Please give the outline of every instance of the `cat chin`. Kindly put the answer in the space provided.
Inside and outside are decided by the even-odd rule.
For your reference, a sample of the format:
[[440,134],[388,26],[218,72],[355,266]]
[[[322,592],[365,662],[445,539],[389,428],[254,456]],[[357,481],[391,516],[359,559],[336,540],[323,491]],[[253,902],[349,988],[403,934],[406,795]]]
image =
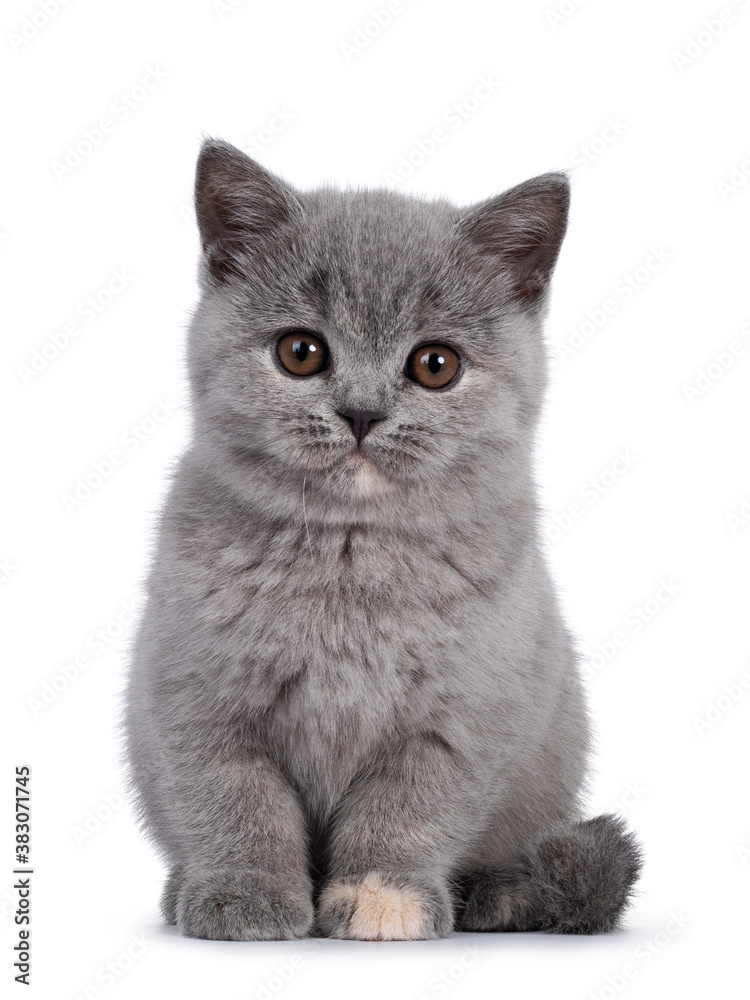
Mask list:
[[386,491],[388,484],[386,479],[369,456],[359,450],[355,450],[346,455],[345,466],[351,485],[357,496],[364,499],[375,496],[380,496]]

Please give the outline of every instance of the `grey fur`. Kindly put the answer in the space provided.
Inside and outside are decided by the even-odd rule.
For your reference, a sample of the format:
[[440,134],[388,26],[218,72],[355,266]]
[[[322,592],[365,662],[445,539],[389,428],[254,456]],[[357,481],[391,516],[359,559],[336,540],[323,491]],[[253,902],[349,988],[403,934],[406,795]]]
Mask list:
[[[508,885],[522,926],[580,932],[613,928],[626,904],[640,865],[633,839],[615,820],[581,821],[581,798],[590,747],[589,724],[573,649],[539,545],[531,454],[546,378],[542,331],[551,274],[566,227],[569,194],[565,175],[546,174],[467,210],[382,190],[297,192],[229,145],[209,139],[201,151],[196,178],[196,205],[203,246],[200,299],[188,338],[195,433],[175,472],[162,516],[129,678],[125,724],[130,779],[145,827],[171,870],[162,899],[163,917],[189,936],[234,939],[358,936],[350,888],[361,892],[374,872],[384,888],[416,897],[425,916],[416,937],[438,937],[457,927],[489,931],[506,925]],[[285,374],[274,355],[279,332],[299,327],[318,332],[330,347],[329,370],[306,379]],[[407,380],[403,368],[411,350],[427,342],[447,343],[462,357],[455,383],[434,392]],[[384,414],[355,453],[347,408]]]
[[583,822],[563,823],[542,835],[527,847],[521,860],[512,865],[499,865],[473,875],[458,918],[459,928],[469,931],[518,930],[548,930],[553,932],[585,934],[606,932],[616,928],[631,897],[642,863],[641,850],[632,833],[626,830],[622,818],[614,815],[603,815]]

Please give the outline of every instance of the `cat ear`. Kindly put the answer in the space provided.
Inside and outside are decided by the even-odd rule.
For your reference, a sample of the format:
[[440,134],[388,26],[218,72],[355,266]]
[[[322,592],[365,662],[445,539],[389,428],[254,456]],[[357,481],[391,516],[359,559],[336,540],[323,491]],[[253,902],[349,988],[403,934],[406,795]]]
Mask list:
[[237,148],[221,140],[209,139],[203,143],[197,162],[195,185],[195,208],[205,261],[210,275],[219,284],[234,276],[242,276],[251,257],[259,252],[269,253],[275,237],[301,220],[304,213],[300,202],[289,187]]
[[533,307],[547,290],[566,230],[570,195],[569,180],[563,172],[555,172],[536,177],[470,209],[456,222],[455,235],[462,246],[468,246],[493,269],[508,279],[515,295],[527,308]]

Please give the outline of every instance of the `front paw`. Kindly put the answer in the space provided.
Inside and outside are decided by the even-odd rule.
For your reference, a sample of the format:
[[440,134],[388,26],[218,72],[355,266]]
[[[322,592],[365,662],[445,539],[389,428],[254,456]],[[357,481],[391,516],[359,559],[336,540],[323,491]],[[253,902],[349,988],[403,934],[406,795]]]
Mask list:
[[429,886],[421,881],[390,876],[376,872],[370,872],[362,878],[338,879],[327,886],[319,900],[316,927],[323,936],[361,940],[417,940],[444,937],[451,933],[453,926],[452,902],[447,888],[439,885]]
[[278,940],[305,937],[309,933],[314,917],[311,888],[297,883],[291,885],[280,876],[261,871],[240,871],[223,869],[188,873],[178,893],[175,910],[178,929],[187,936],[220,940]]

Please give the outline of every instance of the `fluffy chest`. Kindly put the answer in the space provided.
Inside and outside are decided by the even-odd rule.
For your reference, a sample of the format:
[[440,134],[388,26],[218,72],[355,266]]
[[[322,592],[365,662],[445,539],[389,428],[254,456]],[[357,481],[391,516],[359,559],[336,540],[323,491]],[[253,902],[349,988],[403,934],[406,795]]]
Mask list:
[[362,529],[347,528],[318,535],[289,530],[253,540],[253,544],[231,542],[213,556],[199,614],[221,651],[234,697],[264,729],[268,741],[298,785],[332,802],[381,744],[433,717],[460,676],[461,608],[471,588],[464,578],[449,564],[414,545],[398,543]]
[[255,533],[251,538],[227,539],[213,551],[204,551],[194,593],[201,620],[230,655],[241,655],[248,672],[257,679],[275,676],[279,685],[302,672],[345,688],[347,675],[396,677],[411,663],[432,659],[441,647],[458,639],[460,618],[471,595],[472,585],[441,552],[427,550],[407,537],[389,537],[362,526],[309,532],[295,528]]

